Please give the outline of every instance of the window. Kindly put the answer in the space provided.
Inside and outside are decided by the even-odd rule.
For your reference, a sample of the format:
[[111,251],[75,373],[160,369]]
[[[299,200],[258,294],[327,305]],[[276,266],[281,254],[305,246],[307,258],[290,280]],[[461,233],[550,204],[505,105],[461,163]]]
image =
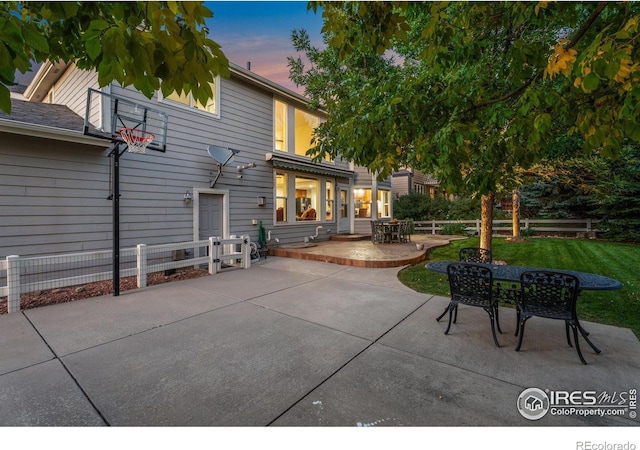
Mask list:
[[295,186],[296,214],[297,220],[319,220],[318,208],[319,204],[319,183],[317,179],[295,176]]
[[335,220],[335,179],[327,177],[280,169],[276,169],[274,173],[275,181],[275,198],[274,207],[275,224],[291,224],[298,223],[302,225],[306,221],[315,221],[322,222]]
[[183,93],[179,94],[175,91],[161,100],[177,103],[186,107],[195,109],[215,115],[219,114],[218,102],[219,94],[219,90],[218,88],[219,84],[216,80],[211,86],[213,94],[213,98],[209,100],[207,104],[204,104],[194,99],[192,95]]
[[276,173],[276,205],[275,203],[276,211],[276,222],[287,222],[287,173]]
[[[295,154],[295,155],[307,157],[306,153],[312,146],[311,142],[313,137],[314,131],[322,122],[320,117],[296,108],[281,101],[275,99],[274,104],[274,150]],[[331,158],[327,157],[326,162],[332,162]]]
[[341,200],[340,217],[344,219],[348,217],[349,202],[348,197],[348,192],[345,190],[340,190],[340,202]]
[[274,145],[274,149],[280,151],[287,151],[287,105],[284,103],[276,100],[274,108],[275,110],[274,138],[275,140]]
[[301,156],[307,156],[306,153],[312,146],[311,142],[314,130],[318,126],[320,122],[319,118],[295,108],[295,154]]
[[360,188],[354,190],[354,195],[355,217],[358,218],[371,218],[371,189],[364,189]]
[[334,202],[334,195],[333,182],[327,180],[325,184],[326,195],[325,197],[326,201],[325,220],[329,221],[333,220]]
[[378,218],[391,218],[391,191],[387,190],[378,190],[377,197],[377,212]]

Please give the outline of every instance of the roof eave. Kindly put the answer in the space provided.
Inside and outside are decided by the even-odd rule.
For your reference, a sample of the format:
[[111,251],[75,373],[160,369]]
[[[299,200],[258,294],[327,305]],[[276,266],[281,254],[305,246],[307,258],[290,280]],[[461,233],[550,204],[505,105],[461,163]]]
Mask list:
[[8,133],[59,141],[75,143],[99,147],[106,148],[110,145],[104,140],[84,135],[81,131],[77,131],[40,125],[4,119],[0,119],[0,133]]
[[46,94],[60,78],[71,64],[63,61],[52,62],[47,60],[39,68],[30,84],[28,85],[23,94],[26,99],[30,101],[42,101]]

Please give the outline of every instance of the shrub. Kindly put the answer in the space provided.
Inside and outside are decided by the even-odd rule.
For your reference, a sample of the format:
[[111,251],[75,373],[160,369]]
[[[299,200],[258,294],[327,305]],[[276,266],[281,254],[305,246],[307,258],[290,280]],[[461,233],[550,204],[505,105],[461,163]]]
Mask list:
[[466,229],[466,225],[462,223],[451,223],[449,224],[444,224],[440,229],[439,234],[444,235],[456,235],[469,236]]
[[529,227],[523,228],[520,231],[520,236],[524,238],[533,236],[535,232],[535,228],[534,228],[530,226]]

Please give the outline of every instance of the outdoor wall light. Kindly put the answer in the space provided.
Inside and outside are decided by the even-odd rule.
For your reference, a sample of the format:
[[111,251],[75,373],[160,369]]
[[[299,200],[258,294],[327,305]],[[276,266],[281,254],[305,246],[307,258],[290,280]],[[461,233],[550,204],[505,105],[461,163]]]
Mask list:
[[184,202],[187,204],[191,203],[192,199],[192,197],[189,191],[187,190],[184,195],[183,198]]
[[257,205],[260,206],[265,206],[266,204],[266,197],[262,196],[258,196],[257,199]]

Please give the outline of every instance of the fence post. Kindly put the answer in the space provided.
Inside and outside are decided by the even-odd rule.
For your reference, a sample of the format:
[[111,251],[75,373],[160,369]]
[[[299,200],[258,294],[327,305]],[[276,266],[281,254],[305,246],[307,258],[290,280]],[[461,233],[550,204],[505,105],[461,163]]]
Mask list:
[[20,312],[20,270],[19,255],[10,255],[6,257],[7,267],[7,280],[8,296],[7,313]]
[[147,248],[146,244],[138,244],[136,253],[137,257],[137,287],[142,288],[147,286]]
[[250,250],[251,249],[250,242],[250,237],[249,235],[245,235],[243,240],[242,249],[242,268],[244,269],[248,269],[251,267],[251,263]]
[[586,224],[587,232],[591,232],[592,222],[591,223],[591,218],[587,218],[586,220]]
[[480,236],[481,228],[481,221],[480,219],[476,219],[476,235]]
[[219,238],[209,237],[209,260],[208,264],[209,268],[209,274],[216,274],[218,267],[215,261],[219,259],[219,246],[220,248]]
[[436,221],[434,220],[432,220],[432,235],[435,235],[436,233]]

